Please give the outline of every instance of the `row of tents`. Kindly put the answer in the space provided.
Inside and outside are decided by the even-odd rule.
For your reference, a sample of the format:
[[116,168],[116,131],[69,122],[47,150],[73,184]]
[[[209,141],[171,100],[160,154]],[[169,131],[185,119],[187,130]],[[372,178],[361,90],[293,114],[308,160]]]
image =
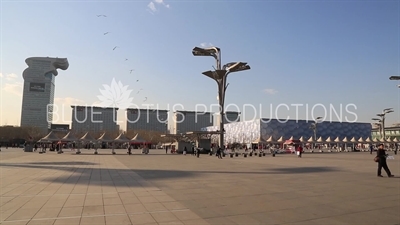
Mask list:
[[64,137],[60,138],[52,131],[49,134],[39,140],[38,142],[44,143],[45,142],[53,142],[57,141],[66,142],[78,142],[76,141],[85,142],[105,142],[128,143],[128,142],[132,144],[151,144],[151,142],[146,141],[137,134],[131,139],[128,138],[122,133],[118,136],[115,138],[111,138],[107,133],[103,133],[100,137],[96,139],[92,137],[89,133],[90,132],[85,133],[82,137],[79,138],[75,136],[70,132],[65,135]]
[[[363,139],[361,136],[358,140],[354,137],[349,140],[348,140],[346,136],[343,140],[338,137],[333,140],[329,137],[327,139],[323,139],[321,136],[319,139],[315,140],[313,136],[308,139],[303,138],[305,137],[299,137],[301,138],[297,139],[299,142],[306,143],[306,142],[311,143],[333,143],[331,142],[340,143],[372,143],[397,143],[400,141],[396,138],[392,139],[389,138],[385,139],[383,138],[379,139],[375,138],[371,139],[369,136],[367,139]],[[282,143],[295,140],[293,136],[289,139],[287,140],[282,137],[281,136],[278,140],[274,139],[272,136],[266,140],[261,137],[255,140],[253,143]]]

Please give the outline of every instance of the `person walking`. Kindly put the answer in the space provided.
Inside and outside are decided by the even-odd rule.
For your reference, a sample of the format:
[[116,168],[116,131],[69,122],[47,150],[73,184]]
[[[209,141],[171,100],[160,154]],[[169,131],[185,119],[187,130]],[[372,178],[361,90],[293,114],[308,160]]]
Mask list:
[[200,154],[200,149],[197,149],[196,152],[197,158],[199,158]]
[[194,156],[195,152],[195,150],[194,146],[192,146],[191,151],[191,155]]
[[221,148],[218,148],[217,153],[217,155],[218,159],[222,159],[222,152]]
[[302,156],[303,149],[301,145],[299,145],[297,149],[296,149],[298,157],[301,158]]
[[378,161],[378,167],[377,176],[379,177],[383,177],[381,174],[382,167],[384,169],[388,176],[389,177],[394,177],[394,175],[392,175],[390,170],[389,169],[387,165],[387,163],[386,159],[388,155],[387,155],[385,150],[384,148],[384,144],[380,144],[378,148],[377,155],[376,157],[378,158],[377,163]]
[[374,149],[372,144],[369,146],[370,150],[370,153],[371,155]]
[[395,152],[394,150],[395,155],[397,155],[398,147],[398,143],[395,143]]

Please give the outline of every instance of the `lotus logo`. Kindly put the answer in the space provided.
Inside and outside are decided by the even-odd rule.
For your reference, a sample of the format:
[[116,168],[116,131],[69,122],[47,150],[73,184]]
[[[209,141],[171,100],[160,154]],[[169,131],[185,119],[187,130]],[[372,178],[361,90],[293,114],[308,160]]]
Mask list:
[[120,81],[117,83],[114,77],[113,79],[110,86],[108,85],[103,85],[104,89],[105,90],[99,90],[101,94],[97,96],[98,98],[101,102],[101,106],[106,107],[114,107],[124,109],[128,108],[131,106],[133,99],[130,95],[132,91],[128,89],[128,85],[124,86]]

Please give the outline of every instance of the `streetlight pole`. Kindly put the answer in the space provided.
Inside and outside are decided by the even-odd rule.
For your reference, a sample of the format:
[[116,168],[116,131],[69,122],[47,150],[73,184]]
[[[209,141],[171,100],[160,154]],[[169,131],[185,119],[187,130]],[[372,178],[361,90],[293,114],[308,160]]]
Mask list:
[[240,62],[237,62],[233,63],[229,63],[223,66],[223,69],[219,70],[202,72],[204,73],[203,74],[212,79],[216,81],[218,88],[218,96],[220,116],[220,122],[219,126],[220,136],[220,146],[223,150],[224,148],[224,131],[225,133],[224,126],[224,117],[225,113],[224,109],[225,97],[226,91],[229,85],[227,82],[227,78],[230,73],[242,71],[251,69],[249,68],[251,67],[246,64],[248,63]]
[[323,118],[322,117],[318,117],[313,121],[315,122],[311,124],[310,128],[313,130],[314,134],[314,139],[317,140],[317,125],[319,120]]
[[310,129],[312,129],[314,134],[314,141],[317,141],[317,128],[318,120],[322,119],[322,117],[318,117],[313,121],[315,122],[311,124]]
[[374,125],[378,126],[379,130],[380,138],[383,138],[382,127],[382,120],[378,118],[373,118],[371,119],[378,122],[374,123]]
[[377,127],[381,138],[382,138],[382,130],[381,123],[374,123],[373,125]]
[[385,124],[386,114],[394,112],[393,108],[387,108],[383,110],[382,113],[376,115],[378,116],[382,119],[380,119],[382,126],[381,124],[382,128],[382,132],[383,134],[382,136],[384,140],[386,139],[385,128]]
[[208,71],[201,73],[216,81],[218,88],[218,96],[219,106],[220,122],[219,127],[220,137],[219,144],[222,149],[225,149],[224,142],[224,106],[225,96],[226,90],[229,85],[227,82],[227,78],[230,73],[242,71],[251,69],[249,68],[251,67],[244,62],[235,62],[229,63],[225,65],[221,69],[221,50],[217,47],[203,48],[195,47],[192,51],[193,56],[211,56],[215,58],[217,67],[214,71]]

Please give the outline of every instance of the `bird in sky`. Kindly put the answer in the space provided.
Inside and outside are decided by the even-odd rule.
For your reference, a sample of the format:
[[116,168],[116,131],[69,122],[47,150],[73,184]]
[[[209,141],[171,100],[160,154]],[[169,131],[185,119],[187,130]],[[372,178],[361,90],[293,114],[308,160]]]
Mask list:
[[125,61],[129,60],[127,59],[126,57]]
[[131,69],[130,72],[131,73],[135,70],[133,69]]
[[106,35],[110,33],[111,32],[105,32],[104,35]]
[[112,49],[114,50],[119,47],[117,46],[116,46]]
[[97,15],[97,17],[108,17],[105,15]]
[[143,90],[142,87],[137,93],[138,95],[140,91]]
[[147,101],[147,97],[146,96],[143,102]]
[[139,82],[139,80],[135,81],[138,82]]

